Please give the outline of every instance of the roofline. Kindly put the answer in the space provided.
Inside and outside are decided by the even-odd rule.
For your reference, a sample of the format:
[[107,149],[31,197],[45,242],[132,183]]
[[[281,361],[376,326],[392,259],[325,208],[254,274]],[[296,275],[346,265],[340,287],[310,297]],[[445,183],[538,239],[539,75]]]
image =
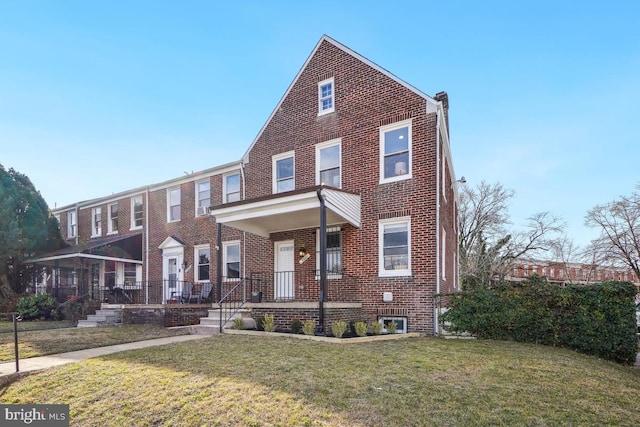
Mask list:
[[[274,116],[288,95],[306,67],[321,45],[323,41],[327,42],[383,74],[426,100],[433,108],[437,108],[438,102],[432,97],[406,82],[390,72],[332,38],[324,34],[320,39],[300,69],[282,97],[266,121],[263,125],[251,144],[242,157],[243,163],[248,163],[249,159],[249,154]],[[428,104],[427,109],[430,109]]]
[[106,203],[135,195],[142,194],[147,191],[155,191],[164,188],[170,187],[216,175],[221,175],[242,167],[241,159],[224,164],[189,174],[184,176],[171,179],[157,183],[143,186],[101,197],[78,202],[63,206],[59,208],[51,209],[53,215],[67,211],[71,209],[83,209]]

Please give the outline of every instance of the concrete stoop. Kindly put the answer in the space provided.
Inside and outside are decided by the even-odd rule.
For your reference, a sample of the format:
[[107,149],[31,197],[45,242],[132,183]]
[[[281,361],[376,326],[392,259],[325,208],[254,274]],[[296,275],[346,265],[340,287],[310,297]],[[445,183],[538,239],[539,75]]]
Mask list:
[[122,323],[122,310],[118,309],[101,309],[96,311],[96,314],[90,315],[87,316],[87,319],[78,321],[77,327],[86,327],[109,326],[117,325]]
[[[190,331],[192,334],[207,335],[215,335],[220,333],[220,310],[215,308],[208,310],[208,316],[200,319],[200,324],[190,326]],[[233,327],[233,319],[240,318],[251,320],[251,311],[247,309],[240,309],[223,325],[223,329],[228,329]],[[228,318],[231,314],[231,310],[223,309],[222,313],[224,318]]]

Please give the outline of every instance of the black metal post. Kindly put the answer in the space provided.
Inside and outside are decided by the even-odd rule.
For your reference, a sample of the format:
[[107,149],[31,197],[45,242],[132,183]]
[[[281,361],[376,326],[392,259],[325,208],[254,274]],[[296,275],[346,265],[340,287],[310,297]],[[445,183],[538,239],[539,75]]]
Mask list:
[[324,303],[326,295],[326,284],[327,278],[326,269],[327,261],[326,257],[327,249],[327,239],[326,230],[327,226],[326,221],[326,209],[324,197],[322,194],[322,189],[317,190],[317,195],[320,202],[320,219],[319,242],[320,249],[319,258],[320,256],[319,263],[320,288],[319,303],[319,314],[320,332],[324,332]]
[[18,331],[17,327],[18,313],[12,313],[13,326],[14,338],[15,356],[15,360],[16,372],[19,372],[19,357],[18,336]]
[[222,276],[223,278],[222,269],[222,224],[218,223],[217,226],[217,233],[216,254],[217,258],[216,260],[217,264],[216,291],[217,298],[216,299],[219,304],[222,298]]

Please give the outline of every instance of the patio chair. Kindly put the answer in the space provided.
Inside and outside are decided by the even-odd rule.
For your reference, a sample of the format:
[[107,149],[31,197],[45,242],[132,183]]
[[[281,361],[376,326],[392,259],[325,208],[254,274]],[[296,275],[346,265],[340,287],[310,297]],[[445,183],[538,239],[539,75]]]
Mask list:
[[189,282],[187,282],[183,284],[182,290],[180,296],[179,302],[183,304],[186,303],[190,303],[191,300],[193,296],[193,283]]
[[202,285],[201,291],[199,295],[197,297],[197,303],[199,304],[209,299],[209,296],[213,288],[213,286],[211,283],[207,282]]

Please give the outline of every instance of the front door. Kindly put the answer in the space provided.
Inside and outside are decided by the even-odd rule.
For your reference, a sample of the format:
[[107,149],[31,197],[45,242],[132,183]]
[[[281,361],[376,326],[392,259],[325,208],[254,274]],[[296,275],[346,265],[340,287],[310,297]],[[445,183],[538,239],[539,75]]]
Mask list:
[[274,261],[274,283],[275,287],[274,292],[276,299],[294,299],[294,288],[295,246],[293,240],[274,242],[275,263]]

